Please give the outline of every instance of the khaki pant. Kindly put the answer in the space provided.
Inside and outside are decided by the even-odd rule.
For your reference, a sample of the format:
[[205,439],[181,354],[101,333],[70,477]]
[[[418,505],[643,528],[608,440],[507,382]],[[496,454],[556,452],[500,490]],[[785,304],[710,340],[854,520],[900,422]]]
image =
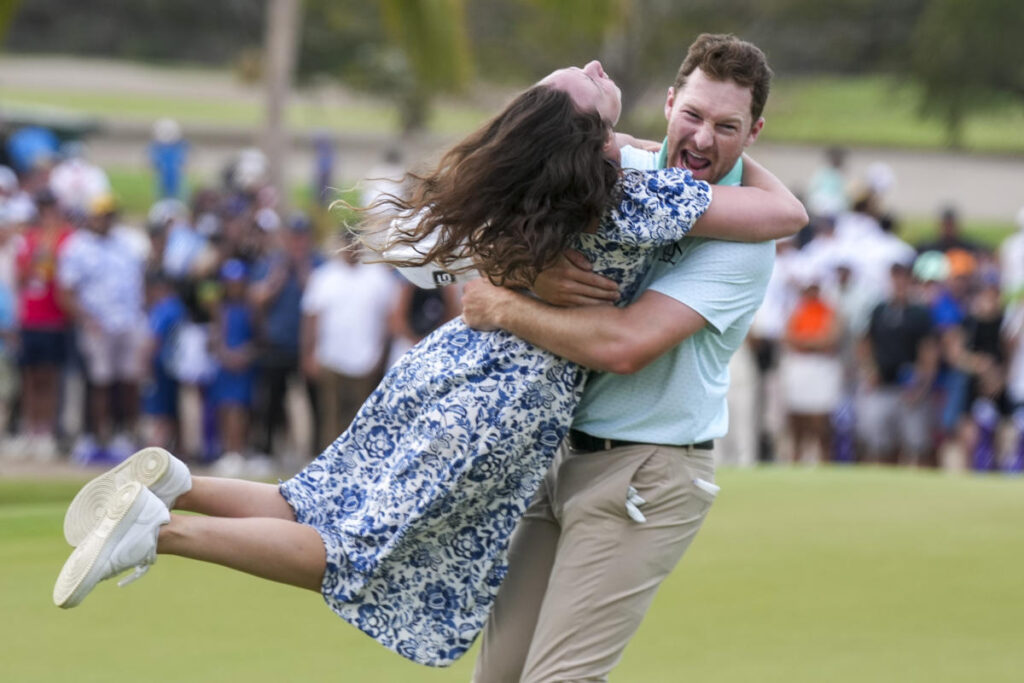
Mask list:
[[[714,469],[711,451],[643,445],[592,453],[563,451],[552,467],[512,538],[508,572],[485,630],[473,680],[477,683],[544,683],[574,681],[605,681],[643,618],[662,580],[673,570],[701,526],[714,499]],[[632,488],[640,498],[631,516],[626,504]]]
[[335,372],[322,366],[316,383],[320,410],[320,433],[318,437],[317,452],[323,450],[337,439],[349,426],[359,409],[376,387],[379,377],[376,372],[364,377],[352,377]]

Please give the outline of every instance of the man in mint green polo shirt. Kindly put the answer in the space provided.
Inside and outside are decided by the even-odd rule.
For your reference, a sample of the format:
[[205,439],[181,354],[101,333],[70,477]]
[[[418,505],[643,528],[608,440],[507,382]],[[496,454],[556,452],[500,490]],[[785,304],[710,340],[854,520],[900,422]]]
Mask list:
[[[774,246],[688,238],[664,251],[637,299],[623,307],[586,305],[616,300],[617,285],[591,273],[575,254],[536,279],[535,290],[546,303],[478,281],[466,286],[464,318],[474,327],[499,327],[594,370],[576,413],[568,449],[553,465],[511,541],[508,573],[487,626],[474,677],[475,683],[606,680],[641,621],[661,581],[672,571],[699,529],[716,494],[711,443],[727,432],[728,361],[744,338],[772,271]],[[759,48],[730,36],[704,34],[693,43],[666,100],[667,137],[657,152],[626,146],[621,152],[623,166],[649,170],[668,165],[687,167],[697,179],[737,185],[742,175],[742,153],[759,135],[771,73]]]

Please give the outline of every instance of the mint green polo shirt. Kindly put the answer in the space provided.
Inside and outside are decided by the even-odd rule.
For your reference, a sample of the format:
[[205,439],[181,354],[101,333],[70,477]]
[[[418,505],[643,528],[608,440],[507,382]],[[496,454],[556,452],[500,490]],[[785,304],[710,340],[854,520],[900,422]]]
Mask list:
[[[728,360],[743,342],[755,313],[760,306],[772,270],[775,250],[773,242],[743,243],[697,238],[687,238],[663,249],[641,287],[662,293],[695,310],[707,320],[707,325],[638,372],[630,375],[594,372],[590,376],[574,418],[573,427],[596,437],[652,443],[681,445],[723,437],[728,429],[727,393],[729,381]],[[624,147],[621,164],[641,170],[653,170],[659,167],[658,154]],[[739,185],[742,177],[742,159],[719,184]]]

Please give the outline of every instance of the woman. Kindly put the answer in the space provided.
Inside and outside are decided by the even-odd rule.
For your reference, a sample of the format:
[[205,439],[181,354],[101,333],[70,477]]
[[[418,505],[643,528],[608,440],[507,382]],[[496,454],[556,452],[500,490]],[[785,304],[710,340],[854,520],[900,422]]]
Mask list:
[[[158,551],[211,561],[268,578],[320,591],[333,611],[398,653],[423,664],[447,665],[464,653],[480,630],[503,575],[507,540],[568,428],[584,375],[578,367],[504,332],[476,332],[457,319],[434,332],[393,367],[345,433],[301,474],[279,486],[189,476],[183,465],[164,453],[150,450],[83,490],[65,520],[70,542],[84,538],[58,579],[54,597],[59,606],[75,606],[98,581],[133,565],[149,566]],[[499,116],[446,155],[435,172],[420,178],[410,201],[389,200],[408,215],[425,215],[419,225],[401,230],[395,241],[412,245],[431,237],[432,246],[402,264],[454,264],[467,255],[492,281],[527,282],[569,246],[593,259],[596,271],[618,279],[628,302],[658,245],[675,242],[695,225],[700,234],[765,239],[798,230],[804,211],[778,181],[752,163],[747,178],[756,188],[716,188],[726,199],[710,203],[710,188],[679,169],[650,174],[622,173],[613,162],[612,125],[619,115],[618,89],[594,61],[584,69],[569,70],[569,86],[543,81],[518,97]],[[214,516],[169,516],[163,504]],[[122,546],[134,549],[118,562],[109,561]]]

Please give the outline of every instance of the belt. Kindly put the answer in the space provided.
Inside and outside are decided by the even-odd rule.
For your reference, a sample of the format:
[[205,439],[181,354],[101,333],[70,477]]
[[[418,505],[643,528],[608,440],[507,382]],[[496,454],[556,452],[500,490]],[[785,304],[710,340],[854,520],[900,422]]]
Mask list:
[[569,442],[572,449],[580,451],[601,451],[615,448],[638,445],[657,446],[663,446],[675,448],[691,448],[701,450],[712,450],[714,446],[713,440],[683,445],[655,444],[644,442],[599,438],[572,428],[569,433]]

